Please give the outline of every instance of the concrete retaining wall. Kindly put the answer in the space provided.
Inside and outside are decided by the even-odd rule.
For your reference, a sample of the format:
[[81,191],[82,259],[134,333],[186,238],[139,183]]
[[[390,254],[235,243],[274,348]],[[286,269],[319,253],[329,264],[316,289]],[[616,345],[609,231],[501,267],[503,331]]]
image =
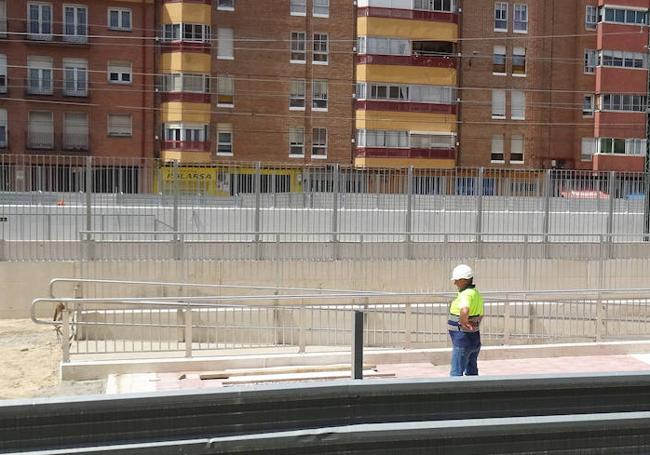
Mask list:
[[[0,318],[27,318],[32,299],[48,296],[48,281],[56,277],[112,279],[248,285],[403,291],[454,291],[449,279],[450,271],[459,260],[416,260],[298,261],[171,261],[56,262],[0,262],[0,281],[2,285],[0,296]],[[530,290],[646,287],[650,273],[650,258],[642,259],[617,259],[600,261],[546,259],[484,259],[466,261],[476,269],[477,283],[482,290]],[[83,288],[83,296],[134,296],[183,295],[182,289],[171,287],[146,287],[140,286],[90,285]],[[62,286],[58,294],[72,296],[71,286]],[[223,291],[224,295],[244,295],[244,290]],[[212,295],[214,291],[203,290],[190,295]],[[51,316],[50,308],[39,312],[45,316]]]

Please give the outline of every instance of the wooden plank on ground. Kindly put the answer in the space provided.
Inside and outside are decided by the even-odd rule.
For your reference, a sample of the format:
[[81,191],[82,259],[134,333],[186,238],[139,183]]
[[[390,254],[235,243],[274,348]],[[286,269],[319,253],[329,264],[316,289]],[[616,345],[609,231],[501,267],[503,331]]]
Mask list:
[[[234,377],[223,381],[223,386],[258,383],[279,382],[304,381],[309,380],[323,380],[348,379],[352,376],[350,371],[340,371],[338,372],[314,372],[295,374],[270,374],[255,376],[248,376]],[[381,373],[374,371],[364,372],[364,378],[396,377],[394,373]]]
[[[256,376],[268,374],[281,374],[321,372],[344,371],[350,371],[350,364],[337,364],[335,365],[323,365],[301,366],[289,366],[262,368],[236,369],[230,369],[201,373],[199,376],[201,380],[227,379],[234,376]],[[365,364],[364,369],[370,370],[376,368],[376,365],[370,364]]]

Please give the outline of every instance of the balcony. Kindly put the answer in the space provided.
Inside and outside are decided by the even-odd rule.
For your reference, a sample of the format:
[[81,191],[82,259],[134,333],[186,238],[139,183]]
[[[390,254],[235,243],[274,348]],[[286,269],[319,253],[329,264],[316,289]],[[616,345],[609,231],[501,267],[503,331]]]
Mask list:
[[611,171],[634,172],[643,172],[645,160],[645,156],[641,155],[615,154],[596,153],[592,157],[592,169],[595,171]]
[[356,56],[356,64],[363,64],[393,65],[410,66],[432,67],[443,68],[456,68],[458,64],[458,59],[455,55],[441,56],[416,55],[406,56],[378,55],[374,54],[364,54]]
[[457,113],[457,106],[454,104],[441,104],[400,101],[375,100],[357,100],[355,103],[355,109],[359,110],[382,111],[399,112],[422,113],[436,113],[454,115]]
[[211,141],[161,141],[161,150],[172,151],[186,151],[205,152],[209,152],[211,148]]
[[209,41],[205,42],[177,41],[163,41],[161,47],[162,52],[185,52],[204,53],[209,54],[211,51],[211,44]]
[[208,93],[179,92],[161,92],[161,102],[170,102],[174,101],[181,102],[206,103],[211,103],[211,95]]
[[459,20],[459,15],[455,12],[443,12],[415,9],[406,9],[377,7],[361,7],[357,9],[357,17],[376,17],[385,18],[410,19],[458,24]]
[[64,87],[63,86],[62,93],[64,96],[73,97],[88,97],[88,89],[86,88]]
[[54,38],[52,33],[33,33],[28,31],[27,36],[28,40],[35,42],[51,42],[55,39]]
[[432,159],[455,159],[456,155],[456,148],[401,148],[373,147],[357,147],[355,153],[355,158],[409,158]]
[[79,35],[65,34],[61,36],[61,41],[64,43],[83,45],[84,44],[88,44],[88,36],[86,35]]

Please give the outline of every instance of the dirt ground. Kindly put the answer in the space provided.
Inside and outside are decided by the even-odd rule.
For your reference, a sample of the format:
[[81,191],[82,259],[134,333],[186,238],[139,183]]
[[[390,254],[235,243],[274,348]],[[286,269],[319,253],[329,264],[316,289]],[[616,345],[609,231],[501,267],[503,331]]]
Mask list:
[[105,381],[65,382],[60,381],[61,346],[53,327],[35,324],[30,320],[0,320],[0,400],[9,399],[90,394],[100,394],[104,392]]

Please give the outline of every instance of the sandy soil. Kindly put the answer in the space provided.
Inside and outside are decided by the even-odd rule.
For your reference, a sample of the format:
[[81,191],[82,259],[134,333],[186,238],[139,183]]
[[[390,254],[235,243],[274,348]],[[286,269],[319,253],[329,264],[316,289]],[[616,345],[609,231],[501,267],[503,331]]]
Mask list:
[[60,370],[61,350],[60,343],[52,326],[35,325],[31,320],[0,320],[0,399],[10,399],[68,395],[93,394],[103,393],[106,381],[60,382]]

